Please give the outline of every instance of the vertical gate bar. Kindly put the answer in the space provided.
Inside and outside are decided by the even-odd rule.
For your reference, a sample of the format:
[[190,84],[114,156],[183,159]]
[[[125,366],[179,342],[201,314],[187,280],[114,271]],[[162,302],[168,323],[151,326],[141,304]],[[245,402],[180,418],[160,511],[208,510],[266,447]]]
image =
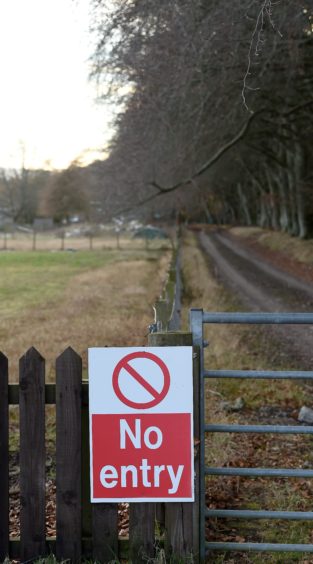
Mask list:
[[73,349],[69,348],[59,356],[56,362],[56,479],[57,504],[56,525],[57,530],[56,553],[58,560],[69,559],[74,563],[81,562],[81,540],[82,526],[81,509],[81,423],[82,401],[82,360]]
[[[165,504],[165,521],[166,537],[165,541],[166,551],[169,558],[174,557],[174,559],[190,557],[193,551],[193,504],[186,502],[169,502]],[[188,332],[161,332],[159,333],[151,333],[149,336],[149,346],[192,346],[192,335]]]
[[193,345],[199,348],[200,353],[199,358],[200,365],[199,398],[200,403],[199,408],[200,451],[200,465],[199,488],[199,546],[200,562],[204,564],[205,558],[205,434],[204,430],[205,420],[204,375],[203,335],[203,309],[190,309],[190,325],[193,341]]
[[21,501],[20,520],[20,529],[21,545],[20,556],[22,562],[44,556],[46,550],[45,543],[45,383],[44,360],[35,348],[31,348],[20,360],[19,402],[20,406],[20,497]]
[[2,563],[9,554],[9,451],[9,418],[8,395],[8,360],[0,351],[0,482],[1,486],[0,491],[0,505],[1,509],[0,514],[0,560]]

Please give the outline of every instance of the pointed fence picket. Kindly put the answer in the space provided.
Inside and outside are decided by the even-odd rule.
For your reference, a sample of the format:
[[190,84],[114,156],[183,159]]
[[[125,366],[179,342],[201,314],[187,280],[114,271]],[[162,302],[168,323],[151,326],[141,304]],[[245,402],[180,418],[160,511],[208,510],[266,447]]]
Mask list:
[[21,539],[20,550],[21,561],[28,561],[37,554],[45,554],[45,420],[45,387],[44,360],[36,350],[32,347],[20,360],[19,398],[20,414],[20,499],[21,503],[20,514],[20,535]]
[[71,559],[76,562],[81,559],[81,531],[82,525],[81,512],[81,484],[82,448],[81,434],[82,396],[82,364],[81,359],[70,347],[57,359],[56,366],[56,496],[56,555],[59,560]]

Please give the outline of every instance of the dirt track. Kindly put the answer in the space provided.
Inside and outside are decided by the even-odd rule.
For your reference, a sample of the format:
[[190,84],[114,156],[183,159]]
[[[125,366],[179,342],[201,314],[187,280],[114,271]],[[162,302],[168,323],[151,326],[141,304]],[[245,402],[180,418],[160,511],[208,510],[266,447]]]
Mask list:
[[[313,286],[297,277],[274,267],[270,262],[266,262],[263,257],[258,256],[236,239],[228,234],[213,230],[210,234],[200,233],[199,240],[201,247],[210,258],[214,266],[215,273],[224,285],[236,296],[240,303],[242,311],[289,312],[313,312]],[[299,369],[312,369],[313,353],[313,326],[282,326],[269,329],[270,333],[277,338],[279,345],[287,351],[289,357],[293,359]]]

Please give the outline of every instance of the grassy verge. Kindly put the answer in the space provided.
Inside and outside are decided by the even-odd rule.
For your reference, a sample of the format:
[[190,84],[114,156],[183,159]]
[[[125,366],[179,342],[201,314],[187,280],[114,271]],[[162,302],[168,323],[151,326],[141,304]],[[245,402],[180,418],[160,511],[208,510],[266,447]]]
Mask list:
[[68,282],[75,274],[104,266],[113,259],[110,253],[82,251],[78,253],[68,252],[39,252],[35,253],[17,252],[0,254],[1,280],[0,278],[1,317],[7,318],[15,314],[21,314],[23,310],[41,306],[55,300],[61,296]]
[[291,236],[286,233],[263,229],[256,227],[235,227],[230,229],[230,232],[239,237],[244,238],[252,238],[260,244],[269,249],[274,251],[278,251],[286,254],[287,256],[297,260],[306,264],[312,264],[313,260],[313,240],[303,240]]
[[[214,423],[264,423],[289,424],[297,414],[299,407],[308,401],[307,387],[298,385],[291,381],[213,380],[206,382],[206,421]],[[288,435],[233,435],[217,433],[206,437],[207,463],[212,466],[269,467],[299,468],[313,466],[312,441],[309,437]],[[207,504],[212,508],[227,508],[285,510],[310,510],[313,491],[312,480],[303,479],[211,477],[207,482]],[[206,328],[206,338],[210,344],[205,353],[206,366],[212,369],[289,369],[293,368],[273,335],[261,327],[219,325]],[[187,325],[187,311],[191,307],[201,307],[208,311],[227,311],[240,310],[241,306],[214,278],[212,266],[199,249],[193,234],[187,233],[185,242],[183,262],[185,297],[184,318]],[[207,531],[207,539],[217,541],[303,543],[312,543],[312,526],[309,522],[285,521],[235,521],[211,519]],[[265,563],[313,562],[309,555],[280,553],[270,554],[227,553],[210,555],[207,562],[218,563],[222,562]],[[240,398],[244,401],[244,407],[238,412],[233,412],[227,408]]]

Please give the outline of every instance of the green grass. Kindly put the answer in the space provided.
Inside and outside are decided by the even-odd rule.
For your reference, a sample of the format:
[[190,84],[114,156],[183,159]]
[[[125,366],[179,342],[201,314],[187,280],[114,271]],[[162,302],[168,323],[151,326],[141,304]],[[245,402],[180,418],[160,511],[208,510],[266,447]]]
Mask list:
[[91,251],[66,252],[58,251],[54,252],[42,251],[34,253],[20,252],[0,253],[0,313],[2,317],[8,317],[34,307],[53,302],[61,296],[69,281],[74,275],[103,267],[110,262],[140,259],[144,257],[148,260],[157,260],[161,252],[153,251],[149,257],[145,251],[136,251],[132,253],[117,251]]
[[55,300],[60,296],[70,278],[77,273],[101,267],[114,258],[115,253],[99,251],[93,252],[81,251],[76,253],[64,252],[45,252],[31,253],[19,252],[0,254],[0,309],[1,315],[6,317],[25,309]]

